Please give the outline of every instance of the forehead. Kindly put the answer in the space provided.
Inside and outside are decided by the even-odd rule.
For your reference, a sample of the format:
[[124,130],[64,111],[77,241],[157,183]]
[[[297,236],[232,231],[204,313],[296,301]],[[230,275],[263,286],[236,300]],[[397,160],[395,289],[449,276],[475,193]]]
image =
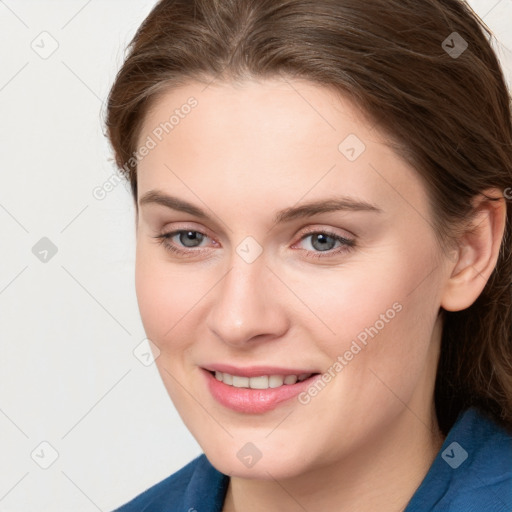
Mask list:
[[259,195],[266,202],[278,197],[294,203],[302,198],[313,199],[329,193],[351,194],[391,209],[407,208],[426,209],[426,194],[415,171],[386,145],[386,138],[354,103],[331,90],[305,81],[265,80],[239,83],[189,84],[167,92],[156,101],[146,115],[139,137],[139,147],[151,139],[152,148],[138,164],[139,195],[152,188],[182,190],[189,198],[191,190],[206,193],[221,190],[224,196],[237,196],[243,204],[246,195]]
[[[373,130],[373,124],[365,118],[364,113],[346,98],[342,98],[332,90],[306,81],[273,79],[260,81],[250,80],[242,82],[217,82],[207,85],[193,82],[162,94],[146,114],[141,132],[141,137],[153,131],[159,132],[159,126],[164,130],[163,136],[173,133],[173,139],[178,139],[180,132],[185,135],[192,130],[205,143],[210,140],[213,147],[220,141],[224,145],[231,142],[238,147],[244,142],[248,143],[243,148],[246,152],[257,151],[255,143],[275,145],[277,150],[285,142],[302,142],[298,149],[321,145],[332,146],[347,128],[357,129],[361,138],[371,137],[376,140],[381,135]],[[164,126],[169,121],[171,126]]]

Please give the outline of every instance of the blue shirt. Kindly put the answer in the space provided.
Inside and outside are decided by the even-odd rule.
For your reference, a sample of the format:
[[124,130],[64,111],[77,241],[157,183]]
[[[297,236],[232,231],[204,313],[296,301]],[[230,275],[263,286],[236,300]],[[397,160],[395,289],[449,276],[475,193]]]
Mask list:
[[[408,504],[404,512],[512,512],[512,435],[475,408],[470,408],[459,415],[425,477]],[[144,492],[113,512],[221,512],[230,478],[216,470],[203,453],[178,471]]]

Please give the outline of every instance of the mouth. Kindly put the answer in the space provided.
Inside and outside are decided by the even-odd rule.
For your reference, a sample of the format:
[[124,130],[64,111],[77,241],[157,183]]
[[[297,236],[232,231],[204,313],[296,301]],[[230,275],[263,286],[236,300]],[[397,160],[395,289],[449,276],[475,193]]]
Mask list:
[[[237,412],[248,414],[261,414],[272,410],[286,403],[291,403],[291,399],[303,392],[322,376],[317,372],[302,372],[290,373],[291,370],[283,370],[279,373],[273,369],[267,373],[257,369],[227,372],[216,369],[210,369],[202,368],[202,372],[206,379],[206,385],[212,396],[220,405]],[[254,375],[246,375],[250,372]]]
[[238,388],[263,390],[268,389],[275,389],[284,386],[288,386],[296,384],[298,382],[302,382],[320,373],[311,373],[289,374],[285,375],[279,374],[273,374],[247,377],[249,376],[234,375],[226,372],[214,371],[209,371],[209,373],[219,381],[229,386]]

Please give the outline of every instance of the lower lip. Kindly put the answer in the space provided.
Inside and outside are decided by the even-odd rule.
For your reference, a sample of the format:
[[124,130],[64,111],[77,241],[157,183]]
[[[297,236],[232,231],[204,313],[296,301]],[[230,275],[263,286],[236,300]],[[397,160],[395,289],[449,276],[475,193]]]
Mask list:
[[317,380],[317,378],[321,378],[320,374],[315,375],[305,380],[292,385],[283,385],[277,388],[260,389],[240,388],[228,385],[218,380],[208,370],[203,370],[207,380],[207,384],[210,391],[214,398],[222,405],[235,411],[244,413],[255,414],[263,413],[274,409],[282,403],[295,397],[305,390]]

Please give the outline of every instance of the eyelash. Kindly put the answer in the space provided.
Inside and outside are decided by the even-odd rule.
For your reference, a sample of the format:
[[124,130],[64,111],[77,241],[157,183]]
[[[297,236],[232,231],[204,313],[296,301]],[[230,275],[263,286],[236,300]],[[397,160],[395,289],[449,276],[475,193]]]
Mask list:
[[[354,249],[356,245],[355,240],[346,238],[326,230],[309,231],[300,238],[299,242],[310,236],[319,234],[326,235],[337,242],[341,242],[343,245],[335,249],[331,249],[327,251],[314,251],[303,249],[301,249],[307,253],[306,257],[311,258],[324,258],[336,256],[342,253],[349,252]],[[188,250],[179,249],[176,245],[170,244],[168,240],[179,234],[189,232],[198,233],[209,239],[207,235],[197,230],[193,230],[181,229],[158,235],[154,237],[159,244],[163,245],[165,249],[180,256],[191,257],[202,253],[203,249],[197,249],[191,248]]]

